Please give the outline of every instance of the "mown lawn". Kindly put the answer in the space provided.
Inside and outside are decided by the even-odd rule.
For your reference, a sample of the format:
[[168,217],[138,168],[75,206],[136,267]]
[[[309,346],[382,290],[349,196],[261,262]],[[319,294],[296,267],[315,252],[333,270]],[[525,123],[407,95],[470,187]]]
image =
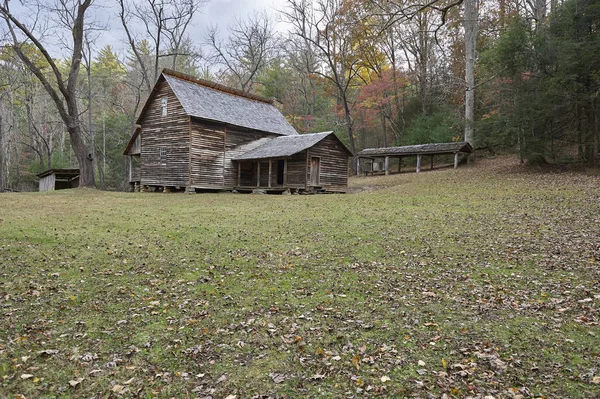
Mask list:
[[557,173],[523,170],[504,160],[480,160],[476,165],[430,172],[352,179],[352,195],[284,196],[216,194],[113,193],[81,189],[48,193],[0,194],[0,398],[96,397],[206,397],[221,398],[398,397],[591,398],[600,396],[600,176],[597,172]]

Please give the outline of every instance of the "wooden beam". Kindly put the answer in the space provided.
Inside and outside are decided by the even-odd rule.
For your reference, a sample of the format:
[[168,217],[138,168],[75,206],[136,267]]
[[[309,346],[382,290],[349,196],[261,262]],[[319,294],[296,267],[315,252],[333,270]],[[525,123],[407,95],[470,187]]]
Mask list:
[[455,153],[454,156],[454,169],[457,169],[458,165],[458,157],[459,153]]
[[284,167],[283,184],[285,186],[287,186],[287,182],[288,178],[287,176],[288,170],[288,166],[287,159],[284,159]]
[[272,186],[272,160],[273,159],[269,158],[268,169],[268,187],[271,188]]
[[402,157],[398,157],[398,173],[402,172],[401,171],[401,165]]
[[133,179],[133,161],[132,156],[128,156],[129,166],[129,181],[130,183]]
[[360,174],[360,157],[357,157],[356,171],[356,175],[359,176]]
[[256,187],[260,187],[260,161],[257,161],[257,183]]
[[385,175],[388,175],[389,173],[389,156],[386,156],[385,158],[384,165]]
[[419,173],[421,168],[422,155],[417,155],[417,161],[416,172]]
[[434,167],[434,156],[432,153],[431,158],[431,164],[430,169],[433,169]]
[[237,173],[237,185],[238,187],[241,186],[241,161],[238,161],[237,164],[238,164]]

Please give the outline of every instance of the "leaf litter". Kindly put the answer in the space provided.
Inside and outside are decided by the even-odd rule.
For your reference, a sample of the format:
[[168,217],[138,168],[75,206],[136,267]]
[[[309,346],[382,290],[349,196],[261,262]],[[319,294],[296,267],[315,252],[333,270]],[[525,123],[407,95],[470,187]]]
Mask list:
[[494,161],[480,161],[476,167],[352,180],[378,189],[345,196],[260,197],[212,194],[193,196],[143,194],[137,195],[74,190],[46,195],[41,205],[37,194],[0,196],[2,208],[11,210],[0,225],[1,273],[0,363],[2,391],[16,397],[68,396],[89,397],[123,396],[256,397],[313,397],[325,393],[329,397],[526,398],[592,397],[598,393],[600,362],[597,340],[600,333],[600,183],[597,177],[577,174],[548,174],[496,169]]

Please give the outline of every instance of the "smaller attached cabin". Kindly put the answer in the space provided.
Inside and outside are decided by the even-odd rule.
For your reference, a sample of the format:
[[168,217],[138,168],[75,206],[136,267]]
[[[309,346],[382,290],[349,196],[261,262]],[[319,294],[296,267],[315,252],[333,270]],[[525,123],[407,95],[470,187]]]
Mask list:
[[129,181],[134,188],[153,190],[185,189],[189,192],[200,190],[237,190],[244,191],[258,189],[275,192],[288,190],[318,192],[345,192],[347,188],[349,158],[352,154],[332,132],[299,135],[271,101],[251,94],[168,70],[163,70],[137,120],[137,126],[124,152],[130,159]]
[[454,169],[458,167],[459,154],[464,154],[467,156],[472,153],[473,149],[471,145],[467,142],[454,142],[450,143],[439,143],[415,145],[395,147],[373,148],[367,148],[357,153],[357,175],[380,172],[390,174],[390,158],[398,158],[398,172],[400,172],[401,162],[402,158],[409,157],[417,157],[416,172],[420,172],[422,164],[422,156],[430,156],[431,170],[434,166],[434,157],[440,155],[454,155]]
[[80,169],[51,169],[37,175],[40,179],[39,184],[39,192],[75,188],[79,186]]
[[248,190],[254,188],[262,188],[267,190],[290,189],[301,191],[309,190],[315,192],[346,192],[348,180],[347,166],[348,158],[352,154],[340,141],[332,131],[310,134],[278,137],[271,139],[266,139],[263,144],[234,158],[238,168],[237,190]]

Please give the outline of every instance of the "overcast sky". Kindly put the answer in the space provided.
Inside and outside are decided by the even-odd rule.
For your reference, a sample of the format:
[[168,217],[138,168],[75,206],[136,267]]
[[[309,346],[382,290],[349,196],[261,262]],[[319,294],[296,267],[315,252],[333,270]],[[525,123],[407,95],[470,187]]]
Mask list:
[[[199,44],[203,42],[207,28],[211,26],[217,26],[221,35],[226,35],[228,25],[234,22],[235,18],[243,19],[251,15],[255,12],[261,12],[265,11],[271,16],[276,30],[281,32],[285,30],[285,24],[277,22],[281,19],[277,10],[284,8],[285,0],[210,0],[194,18],[194,24],[188,28],[187,33],[195,43]],[[107,19],[110,26],[109,30],[101,33],[96,42],[97,50],[109,44],[121,55],[125,53],[128,47],[125,42],[125,33],[117,16],[118,9],[114,8],[100,7],[94,11],[103,19]],[[110,3],[110,0],[101,0],[103,4]]]

